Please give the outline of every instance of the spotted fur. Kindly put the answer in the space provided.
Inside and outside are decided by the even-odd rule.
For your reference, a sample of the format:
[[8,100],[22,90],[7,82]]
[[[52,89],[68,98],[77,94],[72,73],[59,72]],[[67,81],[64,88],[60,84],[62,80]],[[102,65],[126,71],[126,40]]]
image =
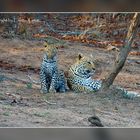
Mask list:
[[40,76],[41,86],[41,92],[45,93],[52,92],[66,92],[67,88],[68,90],[65,78],[64,73],[63,71],[58,69],[57,58],[57,50],[55,46],[53,45],[44,44],[45,48],[45,51],[42,63],[41,64]]
[[94,64],[89,57],[81,56],[83,55],[79,54],[78,59],[75,64],[72,65],[69,70],[68,80],[68,84],[71,90],[78,92],[93,92],[99,90],[101,86],[101,81],[92,79],[91,76],[94,74],[95,70],[95,66]]

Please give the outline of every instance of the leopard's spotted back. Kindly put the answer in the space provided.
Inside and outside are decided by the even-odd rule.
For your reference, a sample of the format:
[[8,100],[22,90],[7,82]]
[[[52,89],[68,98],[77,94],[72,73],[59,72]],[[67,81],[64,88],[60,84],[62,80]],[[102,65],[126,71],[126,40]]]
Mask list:
[[65,78],[64,73],[63,71],[58,69],[57,60],[57,50],[55,46],[53,45],[44,44],[45,48],[43,60],[41,64],[40,76],[41,86],[41,92],[45,93],[52,92],[64,92],[68,89],[67,86]]
[[91,76],[94,74],[95,70],[95,66],[92,60],[88,57],[83,56],[80,54],[79,54],[77,62],[72,65],[69,70],[68,80],[68,84],[71,90],[78,92],[91,92],[99,90],[101,86],[101,81],[92,79]]

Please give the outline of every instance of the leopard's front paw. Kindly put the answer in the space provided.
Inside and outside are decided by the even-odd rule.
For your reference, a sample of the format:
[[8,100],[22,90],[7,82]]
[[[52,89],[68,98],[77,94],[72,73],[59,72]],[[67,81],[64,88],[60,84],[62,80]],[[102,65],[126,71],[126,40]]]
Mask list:
[[40,93],[45,94],[49,93],[48,92],[48,90],[42,90],[41,88]]
[[49,93],[56,93],[56,90],[51,88],[49,89]]

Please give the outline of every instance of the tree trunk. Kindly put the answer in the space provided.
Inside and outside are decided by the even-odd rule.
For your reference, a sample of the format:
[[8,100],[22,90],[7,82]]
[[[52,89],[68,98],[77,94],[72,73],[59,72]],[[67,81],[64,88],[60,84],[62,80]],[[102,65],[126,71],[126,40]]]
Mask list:
[[104,90],[109,88],[110,86],[111,85],[112,85],[114,80],[123,67],[125,62],[128,55],[131,50],[131,46],[134,38],[136,34],[138,25],[140,21],[140,14],[136,13],[135,13],[130,25],[129,29],[128,30],[127,36],[126,37],[124,46],[121,48],[119,53],[116,59],[112,69],[106,77],[104,81],[103,79],[103,82],[101,90]]

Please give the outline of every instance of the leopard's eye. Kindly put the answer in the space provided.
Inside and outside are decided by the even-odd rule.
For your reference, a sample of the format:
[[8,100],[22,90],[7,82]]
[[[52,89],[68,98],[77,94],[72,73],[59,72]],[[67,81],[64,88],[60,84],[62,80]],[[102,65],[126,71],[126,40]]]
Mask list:
[[91,64],[91,62],[86,62],[89,64]]

